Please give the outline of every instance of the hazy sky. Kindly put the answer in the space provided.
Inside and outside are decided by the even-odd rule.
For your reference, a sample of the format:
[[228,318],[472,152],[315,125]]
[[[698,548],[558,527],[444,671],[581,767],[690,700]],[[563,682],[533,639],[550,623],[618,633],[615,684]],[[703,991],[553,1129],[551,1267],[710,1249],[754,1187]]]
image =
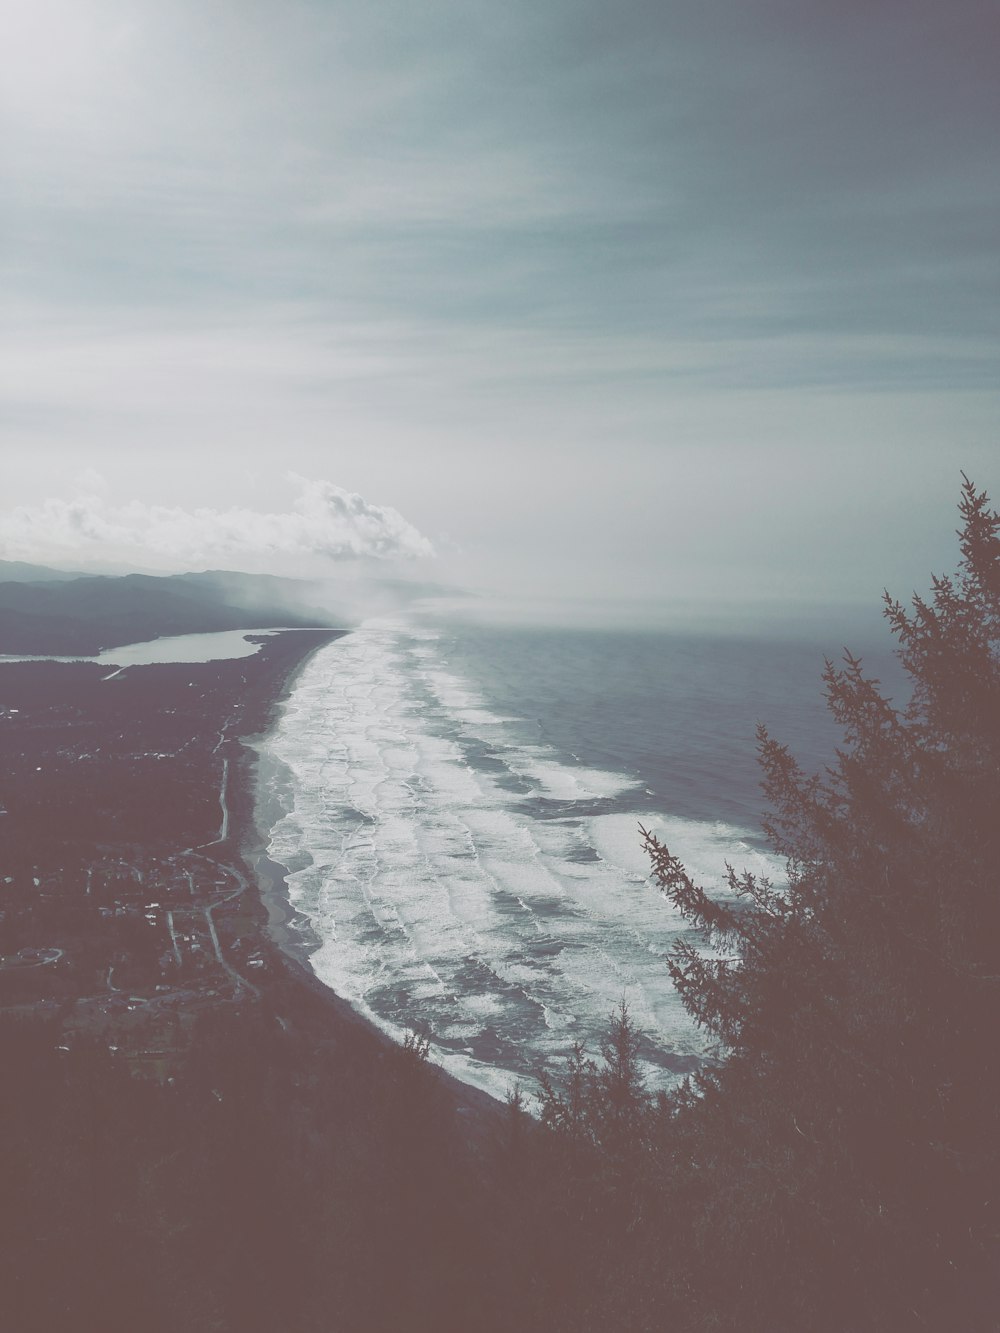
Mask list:
[[615,5],[569,0],[407,0],[0,0],[3,495],[0,500],[0,554],[81,564],[124,556],[150,567],[316,568],[365,553],[424,578],[594,598],[755,595],[873,598],[886,582],[902,593],[950,563],[960,467],[1000,498],[998,359],[1000,13],[994,3],[625,0]]

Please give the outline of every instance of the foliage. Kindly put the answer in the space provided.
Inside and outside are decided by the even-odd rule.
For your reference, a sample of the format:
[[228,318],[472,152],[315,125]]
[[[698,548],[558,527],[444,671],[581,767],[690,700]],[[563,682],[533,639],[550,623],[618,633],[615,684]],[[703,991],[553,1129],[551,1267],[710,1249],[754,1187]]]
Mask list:
[[540,1072],[541,1098],[540,1123],[579,1142],[614,1152],[626,1147],[632,1150],[649,1104],[638,1059],[640,1036],[624,998],[610,1018],[608,1032],[601,1045],[601,1063],[589,1058],[582,1043],[575,1044],[563,1079],[557,1084],[547,1072]]
[[[933,579],[932,594],[907,610],[886,594],[885,612],[911,685],[909,701],[896,706],[852,654],[824,671],[828,705],[845,738],[830,770],[811,776],[762,727],[758,747],[770,812],[764,832],[787,864],[787,884],[730,871],[724,893],[706,893],[652,833],[642,830],[657,885],[714,948],[709,958],[690,940],[676,947],[668,967],[686,1008],[727,1054],[675,1093],[665,1113],[635,1089],[623,1135],[616,1137],[613,1083],[578,1050],[558,1091],[546,1087],[542,1120],[559,1133],[588,1141],[607,1163],[617,1161],[621,1189],[637,1169],[659,1181],[660,1207],[643,1215],[663,1243],[657,1266],[635,1279],[663,1314],[679,1289],[687,1294],[674,1309],[679,1326],[875,1330],[957,1323],[966,1328],[994,1327],[997,1229],[1000,982],[996,953],[1000,932],[1000,518],[966,478],[961,497],[961,561],[957,577]],[[616,1262],[641,1243],[618,1234]]]
[[350,1017],[341,1017],[309,986],[272,974],[269,990],[276,1002],[204,1009],[189,1057],[172,1085],[134,1077],[103,1040],[77,1040],[61,1051],[58,1020],[0,1021],[0,1058],[5,1072],[0,1095],[0,1280],[4,1294],[2,1327],[26,1333],[102,1329],[115,1333],[229,1333],[432,1330],[436,1333],[513,1327],[491,1311],[493,1229],[474,1161],[457,1129],[454,1104],[439,1096],[435,1067],[403,1056]]
[[411,1029],[406,1032],[401,1049],[413,1063],[422,1064],[428,1062],[430,1049],[430,1037],[427,1033]]

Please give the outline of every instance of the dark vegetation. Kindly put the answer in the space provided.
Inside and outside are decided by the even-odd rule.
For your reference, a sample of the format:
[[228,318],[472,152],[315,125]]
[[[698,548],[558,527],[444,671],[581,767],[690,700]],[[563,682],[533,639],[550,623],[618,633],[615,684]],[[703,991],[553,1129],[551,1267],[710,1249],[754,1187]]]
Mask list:
[[1000,1017],[1000,519],[967,482],[962,496],[961,566],[957,578],[934,579],[932,597],[907,610],[887,597],[885,611],[914,690],[905,711],[895,709],[851,655],[825,672],[828,703],[846,739],[825,778],[803,774],[788,751],[761,729],[759,754],[772,813],[765,832],[788,866],[787,888],[731,873],[727,897],[713,898],[697,887],[669,851],[647,833],[655,880],[716,950],[679,947],[670,972],[690,1012],[717,1041],[719,1057],[669,1098],[649,1099],[639,1087],[628,1011],[618,1014],[601,1063],[577,1057],[563,1086],[545,1089],[543,1120],[553,1131],[562,1160],[546,1139],[533,1177],[552,1171],[547,1216],[535,1213],[558,1263],[567,1220],[582,1221],[588,1259],[566,1289],[581,1294],[568,1328],[792,1330],[994,1329],[1000,1326],[1000,1062],[996,1037]]
[[828,701],[845,739],[833,770],[812,778],[763,730],[759,741],[774,848],[788,860],[788,886],[732,875],[727,894],[706,895],[665,848],[647,836],[656,883],[702,932],[706,949],[679,948],[669,966],[687,1006],[715,1042],[715,1057],[670,1096],[647,1096],[636,1061],[637,1035],[624,1003],[595,1057],[580,1049],[561,1078],[544,1083],[540,1119],[528,1117],[517,1095],[503,1112],[466,1099],[428,1065],[420,1038],[393,1049],[273,949],[256,997],[231,988],[192,1004],[191,1032],[172,1083],[139,1076],[96,1036],[62,1050],[67,1003],[9,1006],[0,1023],[4,1077],[0,1124],[3,1189],[0,1285],[10,1327],[27,1330],[468,1330],[888,1333],[925,1329],[982,1332],[1000,1327],[998,897],[1000,778],[1000,520],[969,484],[962,495],[961,569],[908,611],[887,600],[886,613],[914,688],[906,709],[897,710],[852,657],[826,671]]
[[304,603],[297,581],[213,571],[164,577],[134,574],[119,577],[69,576],[53,571],[49,580],[37,577],[47,572],[36,566],[30,582],[16,579],[17,562],[10,562],[7,577],[14,581],[0,582],[0,654],[92,655],[106,648],[168,636],[235,629],[323,627],[333,624],[327,613]]
[[3,1025],[4,1093],[0,1107],[3,1177],[0,1240],[4,1327],[23,1333],[242,1330],[496,1328],[481,1282],[491,1263],[482,1216],[483,1185],[457,1119],[454,1099],[405,1052],[377,1041],[361,1024],[336,1016],[300,982],[279,974],[258,1003],[208,1008],[198,1015],[189,1056],[173,1084],[136,1078],[97,1041],[60,1053],[57,1018]]

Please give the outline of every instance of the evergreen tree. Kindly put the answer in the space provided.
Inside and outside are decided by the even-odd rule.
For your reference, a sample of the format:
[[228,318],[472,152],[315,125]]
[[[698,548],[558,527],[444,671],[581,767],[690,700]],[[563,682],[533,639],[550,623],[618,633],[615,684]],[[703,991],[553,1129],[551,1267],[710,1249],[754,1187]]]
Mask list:
[[643,830],[657,884],[714,950],[682,942],[668,963],[688,1011],[716,1041],[720,1055],[666,1100],[649,1097],[638,1078],[636,1034],[625,1007],[615,1016],[599,1062],[577,1049],[561,1082],[543,1080],[541,1147],[527,1139],[534,1251],[558,1298],[541,1301],[538,1327],[583,1330],[808,1330],[812,1333],[894,1333],[898,1329],[995,1330],[1000,1324],[1000,1048],[1000,883],[1000,518],[967,479],[961,495],[960,569],[906,609],[887,595],[885,612],[911,686],[908,700],[894,705],[853,654],[824,671],[828,704],[845,737],[831,769],[812,777],[763,728],[759,734],[770,843],[787,864],[787,883],[730,871],[723,893],[706,893],[657,839]]
[[542,1124],[583,1145],[600,1148],[607,1153],[632,1153],[650,1105],[638,1060],[640,1034],[631,1017],[627,1002],[624,997],[610,1017],[608,1031],[600,1047],[601,1064],[588,1057],[583,1043],[575,1043],[564,1076],[557,1082],[544,1071],[540,1072]]
[[787,886],[729,871],[727,895],[712,896],[693,883],[676,857],[644,830],[656,882],[693,925],[722,946],[727,960],[705,959],[691,943],[679,946],[668,966],[688,1011],[727,1049],[727,1058],[676,1098],[671,1155],[700,1174],[697,1230],[706,1244],[692,1262],[696,1285],[713,1281],[716,1314],[728,1297],[742,1309],[742,1329],[780,1318],[841,1330],[931,1327],[966,1291],[963,1327],[995,1327],[989,1276],[997,1257],[1000,971],[1000,518],[966,478],[961,497],[961,563],[956,578],[934,578],[930,599],[915,598],[910,612],[886,594],[886,614],[913,690],[905,707],[894,707],[852,654],[825,672],[828,703],[846,739],[826,777],[805,775],[785,747],[760,730],[760,754],[771,815],[764,830],[787,863]]

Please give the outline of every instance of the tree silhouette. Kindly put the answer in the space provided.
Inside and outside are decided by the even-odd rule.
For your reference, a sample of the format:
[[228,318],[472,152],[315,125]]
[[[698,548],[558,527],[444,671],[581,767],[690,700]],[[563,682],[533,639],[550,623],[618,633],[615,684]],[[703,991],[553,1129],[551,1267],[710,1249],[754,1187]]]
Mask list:
[[788,865],[785,885],[729,870],[726,893],[713,896],[695,884],[668,848],[643,829],[655,880],[669,900],[727,957],[706,959],[691,942],[679,944],[668,965],[686,1008],[728,1051],[725,1061],[704,1070],[676,1100],[675,1129],[702,1168],[727,1163],[728,1223],[710,1226],[712,1260],[747,1272],[756,1261],[783,1263],[789,1289],[809,1274],[810,1294],[788,1292],[790,1304],[812,1301],[811,1327],[854,1328],[920,1327],[921,1310],[948,1298],[948,1287],[996,1259],[1000,1072],[996,1036],[1000,1020],[1000,517],[966,477],[961,494],[960,566],[956,578],[934,578],[930,599],[915,597],[909,612],[887,594],[885,611],[913,692],[903,708],[894,705],[851,653],[824,672],[828,704],[845,737],[833,767],[823,776],[805,774],[784,746],[759,729],[760,757],[770,809],[764,832]]
[[555,1150],[537,1146],[529,1165],[542,1197],[532,1241],[565,1295],[545,1308],[573,1329],[774,1330],[849,1333],[955,1328],[982,1333],[1000,1326],[1000,1046],[1000,518],[966,478],[961,493],[960,565],[907,610],[886,594],[884,610],[909,681],[909,698],[894,704],[851,652],[823,672],[828,705],[844,737],[833,764],[822,776],[805,773],[786,748],[760,728],[759,753],[769,810],[764,833],[788,869],[781,883],[730,869],[722,892],[707,893],[654,835],[642,829],[655,881],[695,930],[674,949],[667,966],[687,1010],[715,1041],[719,1055],[668,1097],[653,1098],[642,1089],[636,1064],[637,1036],[624,1006],[615,1017],[599,1063],[578,1047],[561,1080],[543,1079],[542,1122]]
[[601,1063],[588,1057],[583,1043],[575,1043],[563,1078],[557,1082],[545,1071],[540,1071],[541,1099],[540,1117],[543,1125],[563,1133],[571,1139],[612,1152],[632,1151],[649,1103],[638,1061],[640,1035],[631,1016],[627,1002],[624,997],[610,1017],[608,1031],[600,1047]]

